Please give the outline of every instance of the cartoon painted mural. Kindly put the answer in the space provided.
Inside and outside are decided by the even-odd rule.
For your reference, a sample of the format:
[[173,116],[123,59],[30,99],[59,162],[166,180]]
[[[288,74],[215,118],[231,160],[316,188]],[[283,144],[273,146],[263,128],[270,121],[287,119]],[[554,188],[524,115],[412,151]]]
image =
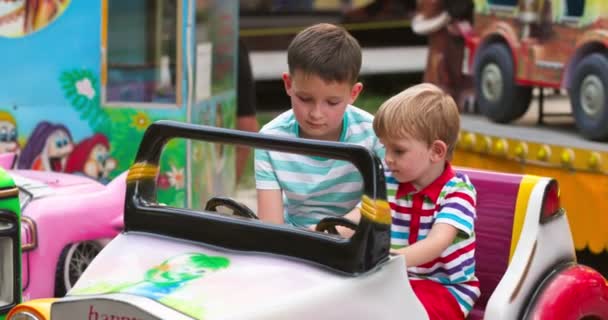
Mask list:
[[13,116],[8,112],[0,110],[0,153],[13,153],[20,154],[20,147],[19,143],[17,139],[18,136],[17,131],[17,124]]
[[221,270],[229,267],[230,261],[228,258],[220,256],[211,256],[200,253],[185,253],[167,259],[161,263],[145,271],[142,278],[131,282],[117,283],[102,283],[88,287],[77,289],[71,292],[72,295],[127,293],[145,297],[159,301],[166,305],[171,306],[179,310],[183,310],[196,318],[201,318],[203,310],[196,305],[201,303],[196,297],[190,296],[191,300],[185,299],[183,295],[178,298],[174,298],[175,294],[193,280],[201,279],[207,273]]
[[31,169],[35,170],[63,172],[68,158],[73,149],[73,141],[72,136],[68,128],[61,124],[55,124],[45,121],[37,124],[22,152],[19,158],[17,167],[20,169]]
[[[53,0],[0,0],[0,50],[3,54],[0,99],[0,152],[20,152],[16,167],[26,169],[57,171],[84,175],[105,182],[129,168],[135,155],[142,135],[150,123],[163,119],[234,127],[236,102],[235,84],[238,2],[215,1],[195,2],[199,10],[190,10],[189,0],[170,0],[150,3],[146,0],[93,0],[89,1]],[[176,206],[201,207],[214,190],[228,195],[234,187],[234,147],[214,148],[209,145],[194,145],[189,155],[186,140],[175,139],[165,147],[160,164],[158,201]],[[33,15],[30,33],[36,31],[35,36],[17,38],[15,26],[6,24],[7,16],[22,4],[22,10],[34,2],[38,11]],[[207,59],[196,52],[199,45],[212,48]],[[219,171],[214,167],[215,159],[225,164]],[[194,19],[196,27],[189,28],[188,19]],[[208,74],[208,84],[197,83]],[[155,18],[154,27],[148,22]],[[192,32],[193,38],[185,37]]]
[[[193,202],[200,203],[202,208],[208,198],[204,195],[221,195],[223,191],[231,187],[231,181],[235,181],[235,173],[230,166],[234,162],[235,152],[234,148],[217,144],[198,142],[194,142],[193,145],[194,172],[203,172],[203,179],[194,182],[193,189]],[[232,96],[219,96],[199,104],[193,109],[193,118],[196,122],[208,125],[227,127],[234,127],[236,120],[236,97]],[[213,166],[204,165],[212,162]]]
[[412,28],[415,33],[427,36],[429,49],[423,81],[436,84],[452,96],[457,103],[461,111],[473,107],[473,83],[470,76],[463,74],[463,61],[465,54],[465,43],[463,37],[471,28],[473,10],[473,0],[453,0],[449,1],[421,0],[417,2],[416,14],[412,21]]
[[11,37],[22,37],[41,29],[46,26],[62,14],[69,4],[71,0],[2,0],[0,3],[0,36]]
[[65,172],[70,173],[80,173],[98,180],[107,181],[109,175],[116,167],[117,163],[115,159],[110,156],[110,147],[108,138],[103,134],[98,133],[83,140],[76,145],[69,157],[66,165]]
[[185,253],[174,257],[169,258],[157,265],[145,271],[141,280],[134,281],[129,283],[115,284],[110,287],[104,285],[100,288],[95,286],[75,291],[73,294],[86,294],[89,292],[102,293],[130,292],[145,296],[155,300],[160,299],[183,286],[189,281],[201,278],[205,273],[228,267],[230,262],[228,258],[217,256],[210,256],[200,253]]

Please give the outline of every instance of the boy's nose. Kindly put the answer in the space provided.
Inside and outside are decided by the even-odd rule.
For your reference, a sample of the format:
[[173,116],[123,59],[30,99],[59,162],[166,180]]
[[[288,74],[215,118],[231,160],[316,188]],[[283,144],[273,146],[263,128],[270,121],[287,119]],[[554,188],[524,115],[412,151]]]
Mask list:
[[309,114],[311,118],[316,119],[322,118],[321,106],[319,104],[315,104],[311,109]]

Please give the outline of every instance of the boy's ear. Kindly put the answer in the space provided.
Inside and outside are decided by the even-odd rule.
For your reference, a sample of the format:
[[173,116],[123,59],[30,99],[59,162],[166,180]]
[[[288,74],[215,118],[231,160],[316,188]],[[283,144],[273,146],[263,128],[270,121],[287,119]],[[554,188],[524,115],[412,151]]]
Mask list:
[[285,90],[288,95],[291,95],[290,90],[291,92],[292,84],[292,80],[290,75],[287,71],[282,74],[282,78],[284,85]]
[[432,142],[431,147],[431,161],[436,162],[446,160],[448,148],[446,143],[440,140],[436,140]]
[[349,103],[349,104],[353,104],[356,100],[363,89],[363,84],[360,82],[356,82],[351,89],[351,100]]

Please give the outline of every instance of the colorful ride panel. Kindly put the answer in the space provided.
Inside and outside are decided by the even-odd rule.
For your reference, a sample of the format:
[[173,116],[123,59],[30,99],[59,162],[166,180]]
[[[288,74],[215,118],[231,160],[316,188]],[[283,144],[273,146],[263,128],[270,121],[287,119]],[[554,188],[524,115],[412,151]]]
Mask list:
[[554,177],[559,181],[562,192],[561,200],[563,206],[567,211],[575,247],[579,251],[587,249],[595,254],[605,254],[608,250],[608,220],[603,213],[608,209],[608,204],[605,200],[605,195],[608,191],[608,145],[586,141],[567,133],[547,130],[542,128],[529,128],[518,126],[493,125],[475,116],[465,116],[454,160],[455,164],[467,167],[506,172]]
[[[235,1],[198,2],[189,0],[149,1],[142,0],[42,1],[43,6],[35,6],[38,0],[0,1],[0,49],[3,53],[0,98],[0,152],[19,152],[16,168],[53,171],[80,174],[106,182],[129,168],[144,130],[155,120],[166,119],[234,128],[236,103],[235,87],[238,5]],[[224,193],[234,187],[234,148],[216,148],[209,144],[170,143],[161,165],[159,194],[163,202],[176,205],[199,207],[209,194]]]

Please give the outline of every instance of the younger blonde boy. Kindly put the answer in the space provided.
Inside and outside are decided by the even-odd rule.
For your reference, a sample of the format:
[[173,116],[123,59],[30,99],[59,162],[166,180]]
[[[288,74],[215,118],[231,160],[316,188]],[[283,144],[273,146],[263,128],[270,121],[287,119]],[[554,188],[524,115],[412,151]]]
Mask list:
[[389,99],[381,106],[373,121],[374,131],[385,147],[385,153],[388,199],[392,212],[391,245],[393,253],[405,256],[411,284],[417,296],[425,307],[431,319],[465,319],[480,294],[479,283],[475,275],[475,241],[474,224],[476,217],[476,191],[467,176],[453,170],[450,163],[458,137],[460,122],[458,109],[453,99],[433,84],[419,84],[405,90]]

